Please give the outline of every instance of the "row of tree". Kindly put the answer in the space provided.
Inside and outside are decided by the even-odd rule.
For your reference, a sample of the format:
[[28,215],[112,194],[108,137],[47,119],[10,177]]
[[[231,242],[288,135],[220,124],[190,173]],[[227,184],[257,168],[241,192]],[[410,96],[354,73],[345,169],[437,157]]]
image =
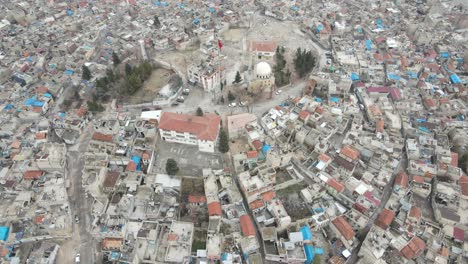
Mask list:
[[304,77],[311,72],[314,67],[315,67],[316,61],[315,57],[313,56],[311,51],[303,50],[300,48],[298,48],[294,59],[294,64],[297,75],[298,74],[300,78]]
[[125,91],[129,94],[133,94],[143,86],[144,81],[146,81],[150,76],[153,69],[152,65],[149,63],[145,61],[139,65],[134,67],[127,63],[125,66],[125,71],[126,77],[125,79],[127,91]]
[[276,64],[274,67],[275,84],[278,87],[284,86],[290,82],[291,73],[289,69],[290,68],[286,68],[286,61],[284,55],[285,51],[284,47],[282,47],[278,46],[276,51],[275,58]]

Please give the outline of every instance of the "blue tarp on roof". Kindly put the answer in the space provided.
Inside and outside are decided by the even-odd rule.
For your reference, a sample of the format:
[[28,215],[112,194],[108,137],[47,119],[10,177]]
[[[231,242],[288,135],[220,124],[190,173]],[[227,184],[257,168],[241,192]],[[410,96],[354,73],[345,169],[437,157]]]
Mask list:
[[135,161],[135,163],[137,166],[136,170],[139,171],[141,171],[140,160],[141,162],[141,158],[142,157],[138,156],[134,155],[136,156],[132,156],[132,158],[131,158],[134,163]]
[[120,256],[120,252],[113,252],[115,251],[111,252],[110,260],[114,261],[118,260]]
[[441,52],[441,56],[442,58],[446,58],[450,57],[450,53],[448,52]]
[[371,50],[372,48],[372,41],[369,39],[368,38],[365,42],[366,48],[367,50]]
[[324,254],[324,250],[321,248],[315,248],[315,254],[322,255]]
[[167,7],[168,6],[168,2],[161,2],[162,6]]
[[193,21],[193,24],[197,25],[198,23],[199,25],[200,20],[197,18],[196,17]]
[[180,5],[179,3],[179,8],[184,8],[185,6],[182,2]]
[[43,101],[37,101],[33,102],[32,106],[37,107],[41,107],[45,104],[44,103]]
[[339,101],[339,98],[334,97],[330,97],[330,101],[331,101],[335,103],[339,103],[340,99]]
[[271,146],[269,145],[264,145],[262,148],[262,150],[266,155],[267,153],[271,148]]
[[425,127],[419,126],[419,128],[418,126],[419,130],[424,131],[422,132],[430,133],[429,129]]
[[314,101],[315,100],[317,102],[321,103],[322,101],[322,99],[318,97],[315,97]]
[[300,10],[299,9],[299,7],[297,6],[293,6],[292,5],[291,10],[296,11]]
[[67,15],[70,16],[72,16],[74,14],[72,10],[70,9],[67,10]]
[[208,11],[211,13],[214,13],[215,11],[215,9],[211,7],[209,9],[208,7]]
[[409,71],[407,73],[410,78],[416,79],[417,77],[417,73],[416,73]]
[[52,98],[52,94],[48,93],[44,93],[44,97]]
[[34,101],[35,103],[37,99],[36,96],[33,96],[33,97],[26,100],[24,104],[26,106],[30,106],[34,104]]
[[388,78],[393,80],[400,81],[401,77],[400,79],[400,76],[390,73],[386,76],[388,76]]
[[156,1],[152,3],[155,5],[158,6],[162,5],[161,4],[161,2],[157,1]]
[[319,26],[318,24],[316,28],[318,33],[320,33],[323,28],[324,30],[324,28],[323,24],[319,24]]
[[66,114],[63,112],[61,112],[58,114],[60,118],[64,119]]
[[9,110],[14,108],[14,105],[13,104],[9,104],[7,105],[2,109],[5,110]]
[[[304,244],[304,249],[306,256],[306,264],[309,264],[313,262],[315,255],[313,246],[308,244]],[[301,230],[303,237],[304,240],[311,240],[312,238],[312,234],[310,229],[308,226],[304,226],[299,230]]]
[[72,70],[66,70],[65,69],[64,74],[71,75],[75,74],[74,73],[74,71]]
[[359,75],[356,73],[352,72],[351,75],[351,80],[354,81],[359,80]]
[[7,241],[9,233],[9,227],[4,226],[0,226],[0,240],[5,241]]
[[455,74],[451,74],[453,75],[450,75],[450,80],[453,82],[451,83],[457,84],[461,83],[461,81],[459,77]]

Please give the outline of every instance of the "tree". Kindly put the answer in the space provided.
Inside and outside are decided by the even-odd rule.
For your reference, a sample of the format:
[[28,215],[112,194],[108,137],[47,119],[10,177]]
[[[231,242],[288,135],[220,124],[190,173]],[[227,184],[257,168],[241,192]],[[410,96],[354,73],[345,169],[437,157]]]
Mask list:
[[112,58],[114,65],[116,65],[120,64],[121,61],[117,54],[118,53],[113,52],[112,54]]
[[166,163],[166,173],[169,175],[176,175],[179,170],[179,168],[176,161],[173,159],[168,159]]
[[242,78],[239,71],[237,71],[236,74],[235,78],[234,83],[240,83],[242,80]]
[[316,60],[311,51],[302,50],[298,48],[294,59],[294,63],[295,69],[298,74],[301,78],[308,74],[315,66],[316,62]]
[[224,129],[221,129],[220,132],[219,149],[219,150],[221,153],[225,153],[229,151],[229,142],[227,134]]
[[201,107],[198,107],[196,111],[196,115],[199,116],[203,116],[204,114],[203,109],[202,111]]
[[125,65],[125,70],[126,76],[130,76],[131,75],[133,70],[131,65],[127,63]]
[[86,65],[83,65],[82,68],[82,79],[87,80],[89,81],[92,77],[90,70]]
[[223,105],[225,102],[225,100],[223,96],[221,96],[220,101]]
[[154,18],[154,26],[158,27],[158,29],[161,25],[161,24],[157,15],[155,15]]
[[459,161],[459,167],[466,173],[468,173],[468,152],[464,153],[461,157]]
[[113,83],[115,81],[116,77],[113,70],[111,69],[107,69],[106,72],[106,76],[107,80],[109,83]]
[[228,101],[231,102],[235,100],[235,96],[233,95],[231,91],[229,91],[228,94]]
[[315,255],[314,259],[313,264],[320,264],[321,262],[321,256],[319,255]]

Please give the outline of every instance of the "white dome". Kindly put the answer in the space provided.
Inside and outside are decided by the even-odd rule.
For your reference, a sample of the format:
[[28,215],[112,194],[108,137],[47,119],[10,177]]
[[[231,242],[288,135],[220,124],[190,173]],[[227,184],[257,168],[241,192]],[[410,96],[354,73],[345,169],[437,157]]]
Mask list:
[[266,76],[270,76],[272,72],[271,66],[266,62],[259,62],[256,67],[256,75],[259,76],[265,77]]

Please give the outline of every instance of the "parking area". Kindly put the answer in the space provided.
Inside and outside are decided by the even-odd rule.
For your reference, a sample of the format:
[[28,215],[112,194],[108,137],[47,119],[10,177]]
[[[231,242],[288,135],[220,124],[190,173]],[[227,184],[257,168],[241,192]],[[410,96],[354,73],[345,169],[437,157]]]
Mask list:
[[197,146],[186,145],[182,144],[172,143],[159,140],[157,146],[157,159],[155,163],[155,172],[160,173],[165,173],[165,166],[167,159],[171,158],[177,161],[179,169],[178,175],[187,176],[202,176],[202,168],[223,169],[222,158],[220,154],[205,153],[199,151]]

